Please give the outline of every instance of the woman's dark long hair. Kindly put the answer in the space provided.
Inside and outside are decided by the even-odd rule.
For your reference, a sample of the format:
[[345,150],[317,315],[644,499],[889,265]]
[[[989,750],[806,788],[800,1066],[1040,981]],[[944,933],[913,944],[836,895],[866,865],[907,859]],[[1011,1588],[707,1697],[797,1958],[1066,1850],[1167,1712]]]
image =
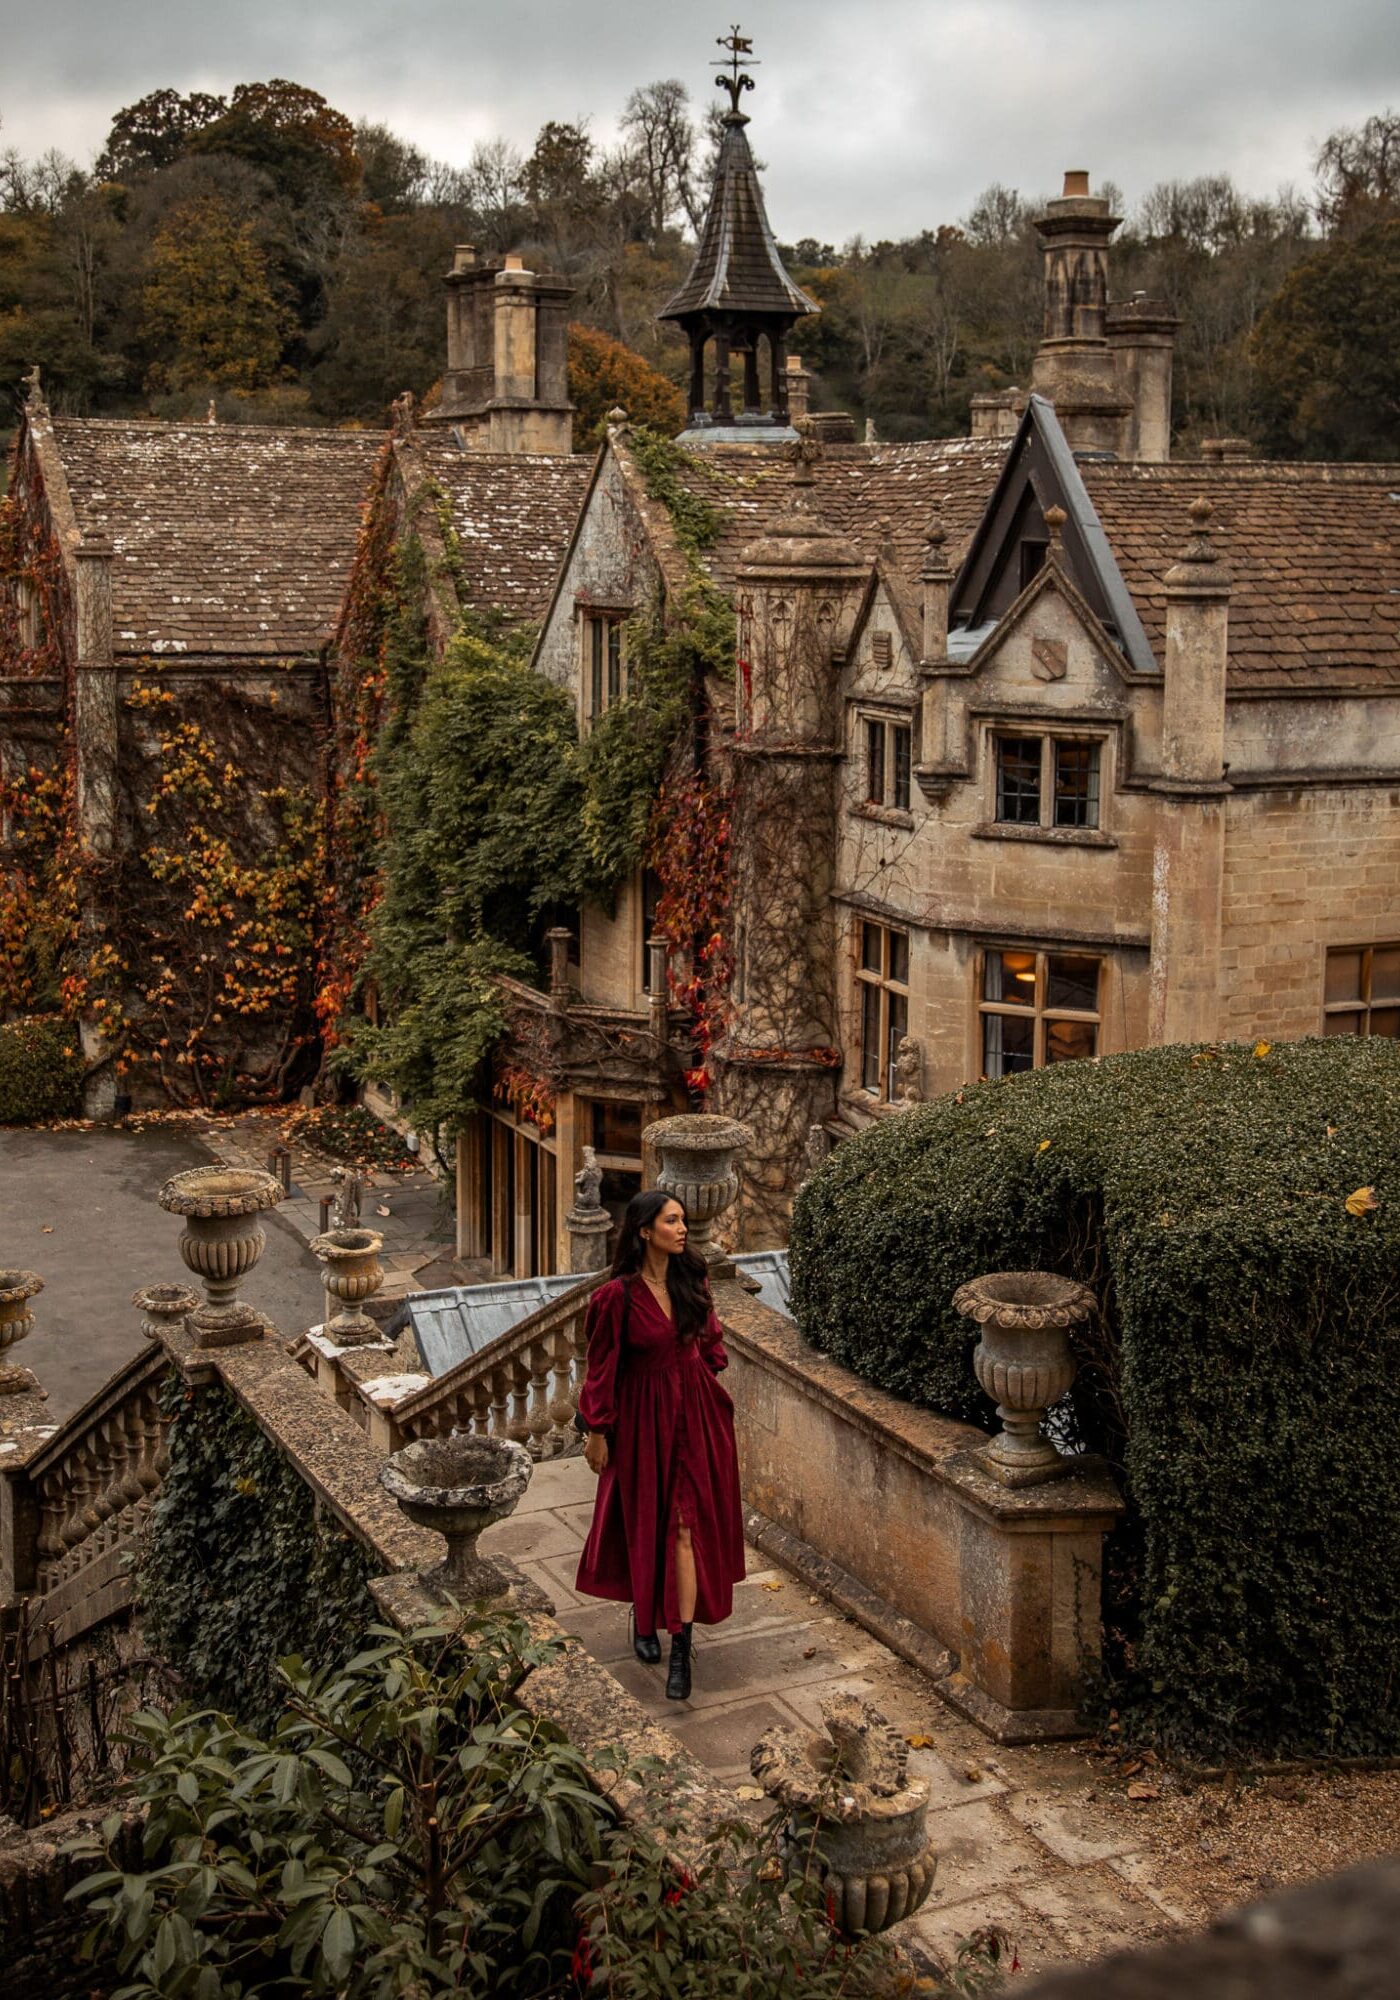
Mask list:
[[[711,1305],[705,1262],[687,1243],[681,1252],[668,1256],[667,1287],[677,1334],[683,1340],[695,1340],[706,1321]],[[628,1278],[641,1272],[647,1247],[641,1233],[675,1197],[659,1189],[650,1189],[633,1196],[624,1212],[610,1276]]]

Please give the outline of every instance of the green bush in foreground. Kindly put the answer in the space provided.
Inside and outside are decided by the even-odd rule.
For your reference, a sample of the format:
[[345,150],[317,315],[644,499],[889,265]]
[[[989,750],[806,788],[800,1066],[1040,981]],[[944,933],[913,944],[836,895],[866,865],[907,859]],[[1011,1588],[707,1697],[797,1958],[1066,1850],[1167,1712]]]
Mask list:
[[1054,1269],[1095,1286],[1104,1315],[1083,1344],[1073,1415],[1085,1443],[1106,1452],[1123,1479],[1131,1513],[1111,1552],[1110,1673],[1125,1723],[1167,1745],[1205,1753],[1400,1752],[1400,1047],[1379,1039],[1337,1038],[1288,1044],[1140,1051],[968,1088],[890,1121],[842,1146],[799,1196],[792,1231],[793,1308],[808,1338],[835,1358],[899,1396],[995,1427],[969,1369],[974,1330],[951,1307],[957,1285],[980,1273],[1016,1267]]
[[[515,1619],[450,1619],[406,1637],[384,1630],[341,1671],[313,1678],[296,1659],[283,1662],[285,1713],[264,1738],[211,1711],[139,1712],[132,1724],[135,1795],[147,1805],[143,1872],[123,1872],[114,1857],[120,1816],[74,1847],[99,1865],[71,1892],[95,1917],[83,1949],[127,1975],[116,2000],[275,2000],[294,1994],[354,2000],[432,2000],[451,1993],[514,2000],[593,1994],[620,2000],[778,2000],[794,1991],[826,2000],[891,1992],[892,1958],[878,1941],[844,1946],[827,1925],[820,1890],[785,1891],[775,1859],[776,1829],[725,1828],[694,1875],[670,1865],[654,1838],[620,1826],[574,1747],[512,1699],[524,1676],[558,1653]],[[994,1973],[1003,1940],[988,1934],[960,1952],[953,1990],[978,1991]]]
[[0,1024],[0,1125],[18,1125],[77,1115],[81,1112],[84,1065],[77,1026],[57,1016],[31,1016]]

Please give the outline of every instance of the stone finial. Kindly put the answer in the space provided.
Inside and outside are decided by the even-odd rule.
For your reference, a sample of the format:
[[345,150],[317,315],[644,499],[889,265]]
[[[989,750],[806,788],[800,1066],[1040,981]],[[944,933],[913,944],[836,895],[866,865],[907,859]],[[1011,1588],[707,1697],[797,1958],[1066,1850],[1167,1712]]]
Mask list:
[[412,391],[407,389],[391,402],[391,423],[393,432],[396,437],[405,438],[411,435],[415,427],[415,399]]
[[925,553],[920,575],[922,581],[944,581],[951,575],[946,554],[947,533],[940,515],[934,514],[924,534]]
[[32,419],[47,419],[50,413],[48,405],[42,389],[40,365],[36,362],[27,375],[23,377],[26,388],[26,411]]
[[1214,509],[1211,499],[1199,494],[1188,506],[1193,530],[1179,554],[1176,565],[1166,573],[1165,581],[1170,591],[1214,595],[1227,594],[1231,581],[1229,572],[1223,563],[1211,531]]
[[1051,553],[1056,555],[1061,551],[1063,529],[1067,519],[1067,512],[1056,504],[1044,510],[1044,520],[1048,531]]
[[608,412],[606,421],[611,426],[615,427],[627,424],[629,420],[629,412],[620,405],[616,405]]
[[880,442],[874,417],[867,416],[865,420],[864,433],[864,444],[873,445]]
[[904,1035],[897,1044],[894,1066],[895,1086],[894,1093],[895,1101],[905,1106],[919,1105],[924,1101],[923,1078],[923,1052],[920,1043],[912,1036]]
[[596,1151],[592,1145],[584,1145],[582,1152],[583,1165],[575,1176],[575,1208],[580,1215],[602,1212],[601,1193],[603,1173],[597,1162]]
[[815,466],[823,456],[823,449],[810,416],[803,416],[793,425],[798,434],[796,440],[787,449],[793,468],[792,484],[796,488],[811,488],[815,483]]
[[214,426],[218,421],[216,399],[211,396],[207,402],[206,423]]
[[808,1126],[803,1152],[800,1186],[825,1163],[831,1152],[831,1139],[822,1123],[813,1123]]
[[336,1168],[332,1177],[337,1184],[337,1191],[332,1203],[332,1226],[336,1229],[353,1229],[359,1227],[362,1202],[362,1183],[358,1172],[350,1168]]

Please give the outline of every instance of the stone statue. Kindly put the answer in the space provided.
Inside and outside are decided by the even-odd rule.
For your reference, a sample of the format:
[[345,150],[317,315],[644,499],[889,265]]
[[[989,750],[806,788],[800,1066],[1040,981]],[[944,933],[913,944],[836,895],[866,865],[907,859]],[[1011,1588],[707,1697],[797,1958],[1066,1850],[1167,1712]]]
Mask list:
[[831,1148],[831,1142],[823,1124],[813,1123],[808,1128],[803,1152],[800,1185],[804,1183],[828,1158]]
[[338,1169],[333,1177],[339,1184],[332,1208],[332,1226],[338,1229],[349,1229],[358,1228],[360,1224],[362,1186],[359,1174],[354,1169]]
[[921,1104],[924,1100],[923,1083],[923,1056],[920,1044],[912,1036],[904,1035],[897,1044],[894,1065],[895,1086],[892,1095],[896,1102],[909,1106]]
[[601,1210],[602,1169],[598,1166],[595,1149],[588,1144],[582,1148],[583,1166],[575,1177],[575,1207],[578,1212],[591,1213]]

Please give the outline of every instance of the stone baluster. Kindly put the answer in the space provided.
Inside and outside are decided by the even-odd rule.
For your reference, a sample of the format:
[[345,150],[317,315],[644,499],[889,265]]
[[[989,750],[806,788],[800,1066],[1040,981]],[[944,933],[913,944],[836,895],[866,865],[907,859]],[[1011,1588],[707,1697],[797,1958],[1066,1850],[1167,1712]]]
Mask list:
[[38,1559],[38,1587],[41,1592],[47,1592],[57,1580],[65,1547],[62,1531],[62,1526],[66,1510],[66,1499],[54,1475],[50,1473],[43,1479],[40,1489],[40,1523],[36,1548]]
[[490,1436],[490,1386],[486,1378],[479,1378],[468,1389],[471,1403],[470,1434],[479,1437]]
[[507,1433],[511,1440],[528,1448],[530,1436],[529,1408],[530,1366],[527,1354],[516,1354],[508,1364],[511,1378],[511,1410]]
[[490,1435],[499,1438],[509,1435],[511,1372],[508,1365],[497,1363],[489,1372],[491,1410]]
[[553,1354],[553,1393],[549,1405],[549,1413],[554,1429],[554,1446],[557,1453],[566,1449],[573,1437],[573,1417],[577,1404],[577,1390],[573,1382],[574,1340],[571,1329],[566,1326],[555,1333],[552,1340]]
[[140,1428],[140,1451],[135,1470],[141,1493],[137,1505],[137,1521],[144,1522],[153,1507],[162,1482],[162,1475],[156,1463],[162,1440],[162,1424],[157,1393],[150,1388],[138,1404]]
[[123,1408],[124,1456],[120,1492],[122,1507],[120,1520],[121,1532],[124,1539],[135,1534],[138,1519],[137,1512],[143,1493],[140,1471],[145,1427],[144,1398],[138,1395],[130,1398]]
[[528,1351],[528,1362],[530,1374],[530,1410],[528,1427],[532,1454],[538,1458],[547,1455],[552,1428],[552,1420],[549,1408],[549,1390],[551,1342],[537,1338],[531,1341]]

